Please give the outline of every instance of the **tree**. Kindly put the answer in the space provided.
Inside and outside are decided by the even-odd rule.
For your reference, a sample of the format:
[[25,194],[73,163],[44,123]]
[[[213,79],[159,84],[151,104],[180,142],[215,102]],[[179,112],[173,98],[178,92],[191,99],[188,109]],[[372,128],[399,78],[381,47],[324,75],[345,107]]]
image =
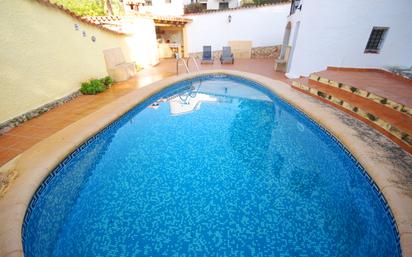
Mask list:
[[198,13],[202,12],[206,10],[206,7],[200,3],[192,3],[190,4],[185,6],[184,9],[184,13],[187,14],[194,13]]
[[[51,2],[63,5],[64,6],[75,13],[80,16],[94,16],[115,15],[120,15],[124,12],[122,3],[118,0],[51,0]],[[127,0],[122,0],[125,1]]]
[[286,0],[253,0],[254,4],[258,5],[265,4],[269,4],[280,3],[285,2],[288,0],[284,1]]
[[114,13],[113,14],[113,9],[112,5],[111,0],[103,0],[103,2],[105,2],[106,9],[105,7],[106,11],[107,10],[106,14],[109,15],[113,15]]

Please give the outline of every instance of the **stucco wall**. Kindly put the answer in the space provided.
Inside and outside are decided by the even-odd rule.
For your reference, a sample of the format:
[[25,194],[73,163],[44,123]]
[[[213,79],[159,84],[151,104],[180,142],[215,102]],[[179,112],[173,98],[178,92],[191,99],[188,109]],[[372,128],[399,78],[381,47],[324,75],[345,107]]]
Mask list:
[[166,3],[165,0],[152,0],[152,5],[150,6],[141,6],[140,5],[139,10],[144,13],[150,13],[156,15],[165,15],[180,16],[184,14],[183,0],[170,0],[170,3]]
[[[203,45],[211,45],[213,50],[221,50],[223,46],[228,46],[228,41],[245,40],[252,40],[252,47],[270,46],[282,44],[284,30],[287,20],[287,16],[290,8],[290,4],[281,4],[271,6],[255,8],[249,8],[216,12],[203,14],[189,15],[187,17],[194,20],[188,26],[187,30],[188,34],[188,47],[189,53],[201,52]],[[231,23],[227,22],[229,14],[231,17]]]
[[[208,0],[207,3],[207,8],[208,10],[215,9],[219,9],[219,3],[222,1],[214,0]],[[240,2],[237,0],[228,0],[224,2],[228,2],[229,8],[235,8],[240,6]]]
[[[0,123],[22,114],[78,90],[81,82],[93,77],[101,77],[107,75],[102,49],[121,46],[128,61],[135,61],[146,65],[157,60],[149,50],[144,48],[151,41],[156,42],[153,21],[149,20],[139,22],[145,28],[141,30],[146,34],[151,32],[150,25],[151,23],[153,36],[144,41],[133,38],[128,38],[101,30],[93,26],[82,23],[63,12],[54,8],[40,4],[33,0],[20,0],[18,1],[0,1],[0,32],[2,38],[0,52],[0,76],[1,80],[0,89]],[[80,31],[74,30],[74,24],[80,24]],[[96,42],[92,42],[91,35],[96,37]],[[86,37],[81,36],[83,29],[86,33]],[[141,50],[132,49],[136,44]],[[137,37],[142,38],[141,33]]]
[[[206,3],[207,8],[208,10],[215,9],[219,9],[219,0],[203,0],[199,1],[191,0],[184,0],[182,1],[183,5],[188,5],[192,3],[198,2],[199,3]],[[241,4],[242,3],[238,0],[226,0],[224,1],[229,3],[229,8],[235,8],[240,6]]]
[[134,32],[131,36],[117,38],[120,42],[121,45],[125,44],[126,51],[129,51],[130,55],[129,59],[144,67],[152,66],[158,64],[159,61],[156,35],[155,24],[153,20],[148,18],[134,18],[132,24],[126,25],[131,27],[129,30]]
[[[288,76],[295,77],[302,75],[307,75],[315,71],[322,70],[329,66],[354,67],[382,67],[388,65],[397,65],[412,66],[412,20],[410,12],[412,8],[412,0],[399,0],[395,1],[387,0],[355,0],[337,1],[313,0],[303,2],[302,11],[298,11],[288,19],[292,22],[292,36],[296,27],[296,23],[300,20],[300,26],[297,36],[296,44],[290,66]],[[390,27],[379,54],[364,53],[365,48],[373,26]],[[291,35],[290,44],[294,41]]]

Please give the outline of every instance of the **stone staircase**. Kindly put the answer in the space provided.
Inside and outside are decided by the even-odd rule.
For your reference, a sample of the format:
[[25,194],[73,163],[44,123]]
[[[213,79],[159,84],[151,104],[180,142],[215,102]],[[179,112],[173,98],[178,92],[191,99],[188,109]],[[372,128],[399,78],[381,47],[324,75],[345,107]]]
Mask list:
[[[292,87],[300,91],[315,97],[342,110],[363,121],[378,130],[403,147],[407,151],[412,153],[412,108],[387,97],[380,95],[375,92],[371,92],[372,88],[368,89],[357,87],[346,82],[341,82],[336,79],[336,67],[331,73],[333,78],[328,78],[328,70],[312,74],[308,77],[302,77],[298,79],[292,80]],[[399,94],[412,94],[412,83],[409,90],[407,86],[408,92],[399,92]],[[359,82],[364,82],[367,80],[359,80]],[[395,84],[397,78],[393,78]],[[345,72],[341,73],[344,77]]]

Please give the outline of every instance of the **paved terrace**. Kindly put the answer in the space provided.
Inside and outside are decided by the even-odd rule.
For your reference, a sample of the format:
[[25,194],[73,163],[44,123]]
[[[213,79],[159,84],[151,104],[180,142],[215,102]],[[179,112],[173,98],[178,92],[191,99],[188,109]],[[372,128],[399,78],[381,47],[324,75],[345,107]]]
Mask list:
[[[4,164],[37,143],[71,124],[92,113],[118,98],[138,89],[159,80],[176,74],[176,63],[174,59],[162,60],[160,64],[154,67],[140,71],[135,78],[125,82],[117,83],[105,92],[98,95],[82,95],[35,118],[28,121],[0,136],[0,167]],[[212,69],[227,69],[245,71],[251,72],[266,76],[276,80],[288,81],[284,74],[273,71],[274,59],[251,59],[249,60],[236,60],[234,65],[229,64],[223,65],[216,59],[214,65],[200,65],[201,70]],[[185,68],[181,65],[179,71],[184,74]],[[194,64],[190,62],[191,68],[194,69]]]

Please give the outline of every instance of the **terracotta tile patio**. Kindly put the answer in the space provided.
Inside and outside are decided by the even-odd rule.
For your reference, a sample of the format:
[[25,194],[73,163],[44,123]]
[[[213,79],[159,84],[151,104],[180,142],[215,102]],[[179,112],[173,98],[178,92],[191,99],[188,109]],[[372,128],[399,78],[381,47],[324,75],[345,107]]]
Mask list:
[[319,76],[344,83],[368,91],[395,101],[408,106],[412,106],[412,80],[400,78],[389,73],[370,70],[342,69],[329,69],[324,71],[313,73]]
[[[299,91],[309,95],[337,108],[362,121],[380,132],[402,147],[405,150],[412,154],[412,147],[408,138],[412,135],[412,116],[403,109],[401,112],[398,105],[394,110],[393,105],[389,105],[378,100],[373,100],[369,97],[369,92],[392,101],[398,102],[392,104],[402,104],[409,108],[412,107],[412,80],[407,79],[382,70],[370,69],[346,68],[331,67],[323,71],[312,73],[310,78],[302,77],[292,81],[293,87]],[[350,90],[341,88],[340,86],[333,86],[333,83],[338,83],[342,85],[354,87],[367,93],[360,94]],[[379,118],[379,122],[372,122],[370,118],[366,118],[365,113]]]
[[[151,83],[176,74],[176,63],[174,59],[167,59],[162,61],[157,66],[140,71],[135,78],[125,82],[117,83],[108,90],[101,94],[92,96],[90,95],[82,95],[35,118],[11,130],[0,136],[0,166],[4,164],[43,139],[47,137],[80,119],[92,113],[98,109],[122,96],[147,85]],[[245,71],[255,73],[287,82],[289,81],[283,74],[273,70],[274,59],[252,59],[250,60],[236,60],[235,65],[222,65],[217,61],[212,65],[200,65],[201,70],[212,69],[227,69]],[[184,67],[180,66],[179,72],[184,73]],[[192,62],[192,68],[194,69]]]
[[[380,117],[401,129],[411,134],[412,134],[412,117],[387,107],[383,105],[346,91],[319,83],[317,82],[311,81],[306,78],[302,78],[299,80],[313,88],[315,88],[323,92],[327,92],[336,97],[347,102],[351,103],[360,108],[370,113],[376,113]],[[405,89],[399,92],[407,92]],[[412,87],[410,87],[410,91],[412,92]],[[371,89],[374,90],[374,88]]]

